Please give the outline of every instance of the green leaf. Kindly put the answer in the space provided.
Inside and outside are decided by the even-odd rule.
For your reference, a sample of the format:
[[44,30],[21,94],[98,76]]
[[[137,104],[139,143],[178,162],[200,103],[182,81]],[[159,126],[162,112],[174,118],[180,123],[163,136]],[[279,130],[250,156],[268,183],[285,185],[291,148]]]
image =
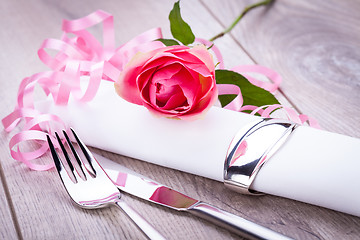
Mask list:
[[[234,84],[240,87],[241,92],[243,97],[244,103],[243,105],[250,105],[259,106],[275,104],[279,104],[278,100],[274,96],[273,94],[265,90],[250,83],[245,77],[240,74],[233,71],[225,70],[216,70],[215,72],[216,84]],[[233,94],[229,94],[227,95],[222,95],[218,97],[221,103],[222,107],[226,106],[229,103],[237,96]]]
[[167,39],[159,38],[161,39],[156,39],[156,41],[160,41],[161,42],[165,45],[167,46],[180,45],[180,43],[173,39]]
[[179,1],[175,3],[169,15],[170,25],[171,32],[174,38],[178,40],[185,45],[187,45],[193,43],[195,39],[195,37],[189,25],[183,20],[181,16],[180,11]]

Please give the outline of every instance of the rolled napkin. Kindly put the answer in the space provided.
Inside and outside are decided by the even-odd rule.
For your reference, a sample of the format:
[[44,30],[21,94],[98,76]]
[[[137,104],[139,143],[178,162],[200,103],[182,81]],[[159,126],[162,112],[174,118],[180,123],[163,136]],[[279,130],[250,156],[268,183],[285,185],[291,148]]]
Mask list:
[[[101,86],[94,100],[85,104],[70,100],[67,106],[54,105],[52,100],[37,103],[36,108],[45,113],[52,113],[60,116],[65,123],[75,129],[87,145],[171,168],[198,175],[219,181],[223,181],[225,157],[230,144],[236,133],[243,127],[251,123],[261,121],[259,117],[215,107],[211,109],[202,119],[190,121],[154,117],[144,107],[128,103],[115,94],[113,83],[102,81]],[[251,189],[262,192],[292,199],[321,206],[354,215],[360,216],[360,139],[350,137],[303,126],[299,126],[281,147],[261,169],[252,184]]]

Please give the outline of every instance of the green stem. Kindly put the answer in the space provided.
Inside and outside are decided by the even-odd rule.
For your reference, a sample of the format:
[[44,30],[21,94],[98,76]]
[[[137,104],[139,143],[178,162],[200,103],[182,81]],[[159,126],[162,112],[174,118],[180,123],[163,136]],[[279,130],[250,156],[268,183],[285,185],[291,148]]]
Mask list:
[[245,8],[242,12],[235,20],[230,26],[220,33],[216,35],[210,39],[209,40],[209,41],[213,41],[223,36],[227,33],[231,31],[244,16],[251,10],[260,6],[267,5],[274,1],[275,0],[265,0],[248,6],[246,7]]

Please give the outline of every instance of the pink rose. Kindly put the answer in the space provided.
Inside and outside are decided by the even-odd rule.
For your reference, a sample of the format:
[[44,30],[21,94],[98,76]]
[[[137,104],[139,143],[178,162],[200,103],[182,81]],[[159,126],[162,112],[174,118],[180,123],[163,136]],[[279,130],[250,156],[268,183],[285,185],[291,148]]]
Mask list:
[[188,118],[206,112],[213,104],[217,98],[217,91],[215,79],[215,68],[212,57],[205,47],[200,45],[192,48],[185,46],[172,46],[160,48],[146,53],[139,53],[135,55],[125,67],[115,85],[116,90],[119,95],[126,100],[132,103],[143,105],[153,113],[162,116],[181,119]]

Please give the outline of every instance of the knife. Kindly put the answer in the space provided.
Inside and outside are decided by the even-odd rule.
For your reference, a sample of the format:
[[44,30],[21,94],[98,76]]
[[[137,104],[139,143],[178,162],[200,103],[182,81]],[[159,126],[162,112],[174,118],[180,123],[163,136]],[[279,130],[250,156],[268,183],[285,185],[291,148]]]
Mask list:
[[93,153],[96,159],[119,189],[132,195],[151,202],[179,211],[188,212],[194,215],[202,218],[227,229],[241,236],[251,239],[274,239],[278,240],[287,239],[292,239],[274,231],[235,215],[227,212],[209,204],[193,198],[186,195],[139,174],[98,154]]

